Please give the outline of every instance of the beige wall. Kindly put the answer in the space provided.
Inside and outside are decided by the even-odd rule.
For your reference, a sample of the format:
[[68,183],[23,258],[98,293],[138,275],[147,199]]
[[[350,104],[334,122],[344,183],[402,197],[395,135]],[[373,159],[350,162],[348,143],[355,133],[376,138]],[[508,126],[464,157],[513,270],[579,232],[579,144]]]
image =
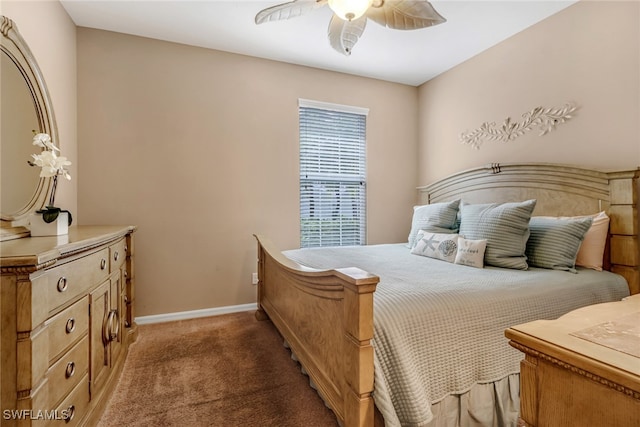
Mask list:
[[[425,184],[456,171],[493,162],[531,161],[569,163],[605,169],[634,168],[640,165],[640,2],[582,1],[543,21],[419,87],[419,184]],[[460,132],[474,130],[484,122],[502,123],[507,116],[520,122],[522,114],[537,106],[550,107],[562,105],[570,100],[581,106],[571,120],[558,126],[554,132],[542,137],[535,130],[509,143],[485,142],[478,151],[459,143]]]
[[0,5],[0,13],[14,21],[37,61],[42,72],[51,97],[58,127],[58,134],[62,153],[74,163],[69,168],[73,181],[62,180],[57,187],[56,205],[68,209],[74,214],[78,213],[77,198],[77,131],[76,56],[76,26],[58,1],[9,1],[1,0]]
[[299,246],[298,169],[298,97],[370,108],[367,125],[368,189],[368,243],[403,241],[408,233],[417,175],[417,88],[243,56],[103,31],[78,28],[78,71],[80,160],[79,207],[83,224],[128,223],[140,226],[136,236],[137,315],[147,315],[233,305],[255,302],[256,287],[251,285],[251,273],[256,271],[256,245],[251,233],[265,233],[282,249]]
[[[250,234],[257,232],[270,236],[280,248],[290,248],[298,245],[297,134],[297,98],[305,98],[371,108],[368,123],[369,244],[405,240],[416,186],[458,170],[490,162],[539,161],[574,163],[610,169],[633,167],[640,165],[640,33],[638,2],[580,2],[417,88],[220,52],[83,28],[76,29],[59,2],[0,2],[0,11],[14,20],[31,47],[45,75],[54,104],[63,150],[71,158],[73,181],[61,184],[58,201],[73,211],[81,224],[137,224],[137,315],[147,315],[255,302],[255,288],[249,281],[255,266],[255,244]],[[474,129],[485,121],[501,122],[507,115],[515,119],[533,107],[559,105],[571,100],[582,106],[573,119],[543,138],[532,132],[507,145],[487,141],[478,152],[458,143],[459,132]]]

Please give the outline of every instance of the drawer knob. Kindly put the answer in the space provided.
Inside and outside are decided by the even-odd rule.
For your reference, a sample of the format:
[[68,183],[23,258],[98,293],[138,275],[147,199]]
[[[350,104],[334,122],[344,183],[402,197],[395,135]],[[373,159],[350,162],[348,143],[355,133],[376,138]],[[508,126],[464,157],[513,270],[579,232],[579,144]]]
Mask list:
[[71,405],[67,408],[66,413],[65,423],[69,423],[73,418],[75,414],[75,406],[73,405]]
[[57,289],[59,292],[63,292],[67,290],[67,278],[63,276],[61,277],[60,277],[57,283]]
[[106,259],[102,258],[104,259],[101,259],[100,267],[102,271],[103,270],[106,268]]
[[75,372],[75,363],[72,361],[67,364],[65,372],[65,376],[67,379],[73,376]]
[[76,323],[74,318],[72,317],[67,320],[65,328],[67,334],[72,333],[75,329],[75,325]]
[[114,253],[114,261],[117,261],[119,258],[119,253],[120,252],[116,251]]

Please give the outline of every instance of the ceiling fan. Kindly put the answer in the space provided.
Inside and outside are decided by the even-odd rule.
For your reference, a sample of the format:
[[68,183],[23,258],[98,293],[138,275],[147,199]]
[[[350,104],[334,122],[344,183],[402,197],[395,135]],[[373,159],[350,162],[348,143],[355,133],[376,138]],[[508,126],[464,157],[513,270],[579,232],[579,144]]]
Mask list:
[[446,22],[445,18],[441,16],[427,0],[294,0],[289,2],[270,7],[258,12],[255,18],[256,24],[273,21],[284,20],[297,17],[324,6],[328,4],[334,13],[329,24],[328,33],[329,42],[334,49],[347,56],[351,54],[353,47],[363,33],[368,19],[391,29],[408,30],[418,29],[435,25]]

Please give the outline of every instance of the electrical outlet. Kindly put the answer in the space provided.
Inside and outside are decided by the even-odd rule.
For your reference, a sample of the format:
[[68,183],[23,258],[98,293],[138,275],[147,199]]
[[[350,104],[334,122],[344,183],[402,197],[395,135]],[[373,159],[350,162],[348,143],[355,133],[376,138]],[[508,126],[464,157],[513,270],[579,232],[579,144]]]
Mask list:
[[257,285],[258,283],[258,274],[256,273],[252,273],[252,283],[253,285]]

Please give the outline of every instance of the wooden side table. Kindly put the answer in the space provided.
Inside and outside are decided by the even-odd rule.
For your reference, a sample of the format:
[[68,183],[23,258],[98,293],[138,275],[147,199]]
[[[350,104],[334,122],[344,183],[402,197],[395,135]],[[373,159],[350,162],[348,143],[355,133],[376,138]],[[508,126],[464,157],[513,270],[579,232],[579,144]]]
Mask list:
[[635,427],[640,426],[640,293],[618,302],[599,304],[581,308],[554,320],[540,320],[512,327],[504,331],[511,345],[526,355],[521,363],[520,390],[521,425],[534,427],[589,426]]

